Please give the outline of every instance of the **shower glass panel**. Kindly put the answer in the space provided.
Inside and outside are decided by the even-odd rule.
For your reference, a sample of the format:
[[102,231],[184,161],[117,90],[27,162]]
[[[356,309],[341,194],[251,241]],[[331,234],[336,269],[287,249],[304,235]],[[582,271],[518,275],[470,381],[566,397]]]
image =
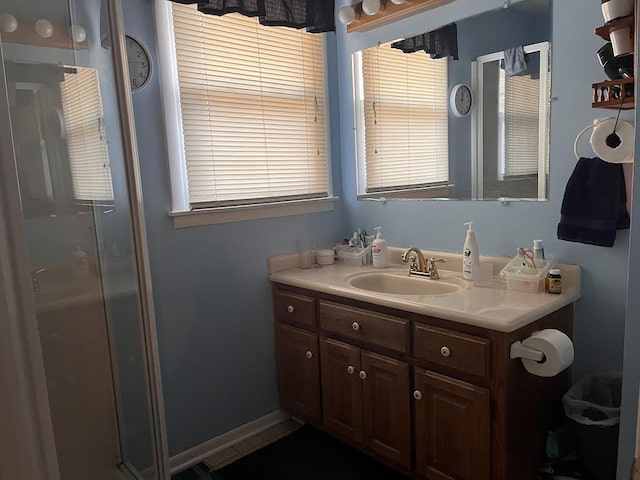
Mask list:
[[0,112],[1,121],[10,121],[13,137],[15,166],[18,178],[24,230],[27,240],[37,324],[46,376],[48,398],[61,480],[138,478],[158,478],[150,389],[128,193],[123,145],[106,11],[101,0],[3,0],[3,11],[13,16],[0,33],[0,46],[4,66],[9,112]]

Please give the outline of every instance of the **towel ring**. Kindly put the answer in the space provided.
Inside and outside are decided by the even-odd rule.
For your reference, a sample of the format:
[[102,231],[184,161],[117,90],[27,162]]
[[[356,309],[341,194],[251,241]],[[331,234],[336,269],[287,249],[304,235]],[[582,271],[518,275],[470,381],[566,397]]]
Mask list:
[[577,136],[574,143],[574,154],[576,158],[577,161],[581,158],[579,154],[578,148],[578,144],[580,140],[584,133],[593,128],[595,128],[594,127],[593,123],[580,131]]

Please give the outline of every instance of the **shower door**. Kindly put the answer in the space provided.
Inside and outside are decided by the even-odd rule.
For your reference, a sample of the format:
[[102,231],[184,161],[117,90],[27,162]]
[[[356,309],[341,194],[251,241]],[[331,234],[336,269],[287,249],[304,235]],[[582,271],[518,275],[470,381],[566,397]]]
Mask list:
[[107,480],[127,478],[157,479],[167,477],[163,417],[150,290],[132,119],[123,59],[121,0],[2,0],[4,16],[0,20],[0,97],[0,134],[5,141],[0,156],[0,192],[7,223],[8,250],[23,287],[23,325],[27,343],[32,347],[31,360],[44,366],[39,400],[50,428],[55,459],[51,462],[62,480]]

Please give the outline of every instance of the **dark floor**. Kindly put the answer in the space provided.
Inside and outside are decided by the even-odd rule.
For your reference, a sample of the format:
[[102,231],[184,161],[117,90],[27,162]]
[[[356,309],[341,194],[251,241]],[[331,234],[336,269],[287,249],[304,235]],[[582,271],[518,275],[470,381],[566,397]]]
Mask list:
[[401,475],[370,457],[311,427],[305,426],[292,434],[248,455],[217,471],[209,472],[209,468],[203,463],[187,471],[173,477],[173,480],[244,480],[255,478],[270,480],[407,480],[405,476]]

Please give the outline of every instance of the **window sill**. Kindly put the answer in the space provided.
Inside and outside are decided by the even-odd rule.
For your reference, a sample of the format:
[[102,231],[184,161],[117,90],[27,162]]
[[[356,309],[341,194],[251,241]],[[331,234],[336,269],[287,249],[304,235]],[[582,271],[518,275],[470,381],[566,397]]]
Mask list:
[[337,197],[332,197],[325,198],[261,204],[226,207],[210,208],[187,211],[175,211],[169,212],[169,216],[173,218],[175,229],[208,225],[287,216],[333,211]]

